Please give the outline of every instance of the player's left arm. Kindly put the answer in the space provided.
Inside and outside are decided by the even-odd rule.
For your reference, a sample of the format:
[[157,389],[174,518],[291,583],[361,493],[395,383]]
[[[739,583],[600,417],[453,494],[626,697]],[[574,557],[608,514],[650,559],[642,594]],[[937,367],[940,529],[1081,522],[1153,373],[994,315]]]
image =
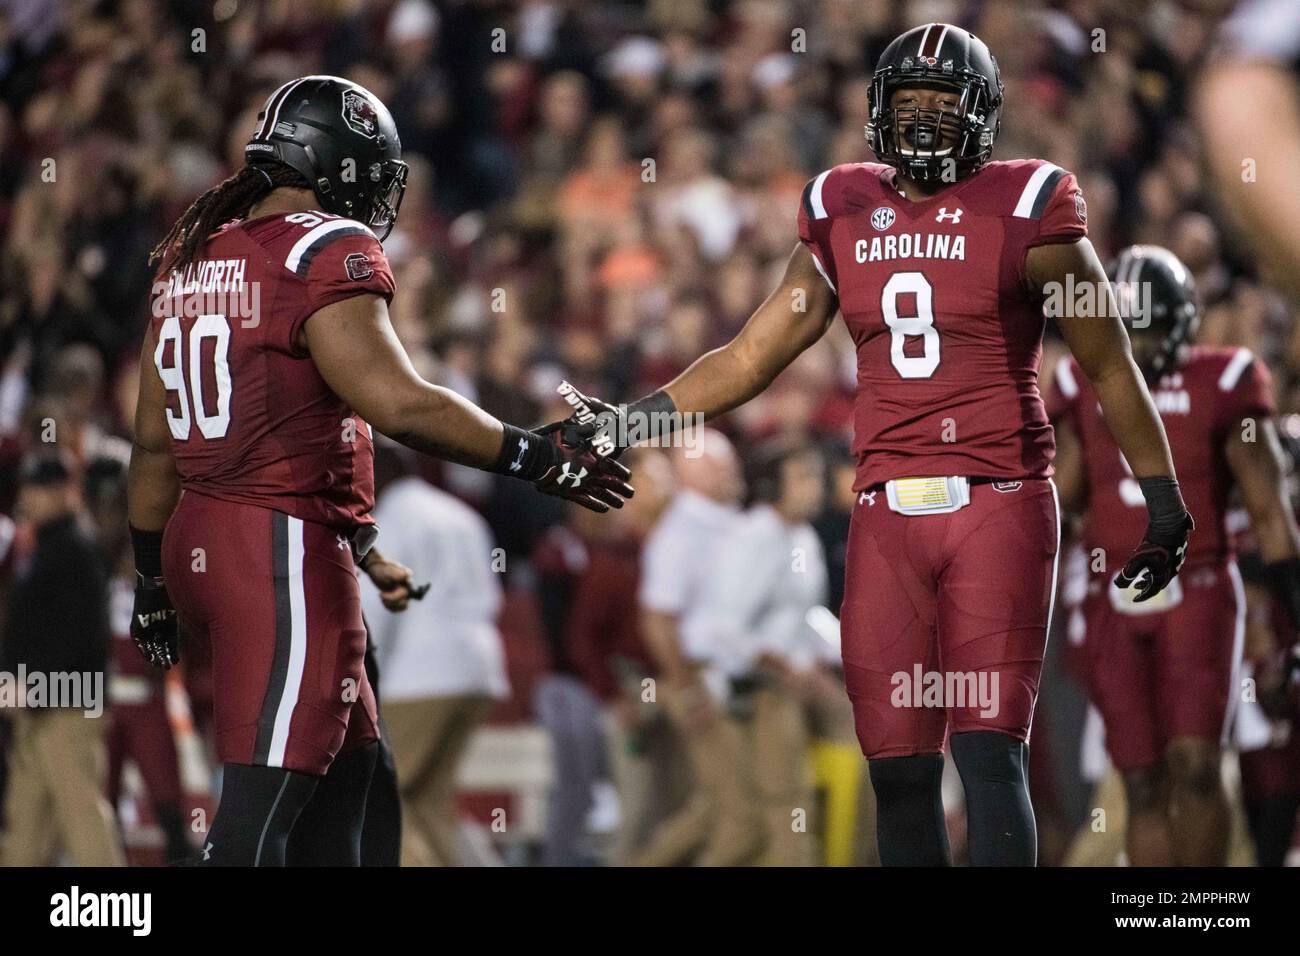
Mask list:
[[178,661],[178,628],[175,613],[166,591],[162,567],[162,545],[163,531],[179,499],[180,481],[172,451],[170,430],[166,418],[166,391],[153,360],[156,335],[152,327],[145,339],[140,358],[138,394],[133,442],[128,473],[128,518],[134,554],[137,579],[131,627],[132,638],[144,658],[156,666],[167,668]]
[[1025,272],[1031,287],[1043,295],[1059,289],[1093,289],[1095,307],[1079,315],[1067,307],[1055,319],[1078,364],[1093,384],[1108,428],[1123,453],[1145,496],[1150,518],[1146,536],[1115,581],[1122,588],[1136,583],[1142,588],[1135,601],[1148,600],[1165,587],[1181,567],[1192,522],[1180,494],[1164,428],[1131,353],[1130,345],[1106,273],[1090,241],[1083,237],[1073,241],[1034,246],[1026,253]]
[[1270,416],[1255,419],[1253,440],[1244,440],[1242,430],[1231,430],[1224,444],[1224,451],[1251,520],[1252,528],[1259,543],[1260,555],[1266,564],[1300,559],[1300,538],[1293,510],[1287,495],[1282,453],[1275,425]]
[[[1274,596],[1288,610],[1291,621],[1300,623],[1300,534],[1287,492],[1282,452],[1273,420],[1266,415],[1255,419],[1253,441],[1244,440],[1245,429],[1231,429],[1224,445],[1225,455],[1235,478],[1257,539],[1267,581]],[[1288,667],[1292,680],[1300,677],[1300,649],[1293,640]]]

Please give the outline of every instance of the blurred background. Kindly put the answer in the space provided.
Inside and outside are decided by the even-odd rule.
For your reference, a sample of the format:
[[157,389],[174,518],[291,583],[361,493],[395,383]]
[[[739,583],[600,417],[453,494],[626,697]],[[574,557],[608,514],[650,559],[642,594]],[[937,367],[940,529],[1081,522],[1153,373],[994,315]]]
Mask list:
[[[70,506],[87,521],[115,569],[109,613],[108,796],[131,863],[155,864],[198,837],[195,812],[214,805],[205,649],[186,644],[182,668],[163,679],[139,666],[126,632],[131,588],[120,509],[150,282],[149,250],[195,196],[236,170],[262,100],[288,77],[337,73],[370,88],[393,110],[412,172],[398,227],[384,245],[397,279],[392,322],[420,371],[511,422],[540,423],[567,414],[554,389],[563,378],[609,401],[640,397],[733,335],[774,284],[796,242],[795,216],[803,183],[832,164],[872,160],[863,137],[871,66],[895,34],[933,19],[966,25],[986,41],[1000,62],[1008,101],[994,158],[1042,157],[1077,173],[1088,203],[1090,237],[1104,260],[1130,242],[1166,244],[1193,270],[1206,308],[1200,341],[1247,346],[1268,361],[1277,386],[1283,434],[1300,437],[1300,346],[1289,301],[1260,280],[1245,246],[1228,234],[1205,174],[1188,94],[1229,2],[775,0],[267,2],[2,0],[0,17],[0,502],[5,579],[20,573],[31,520],[17,505],[24,454],[53,439],[70,464]],[[875,857],[870,789],[835,666],[838,609],[851,493],[852,343],[839,323],[759,398],[718,422],[696,458],[657,449],[633,453],[638,496],[624,512],[599,520],[506,479],[381,450],[379,525],[407,529],[400,558],[433,583],[431,597],[399,619],[367,596],[410,830],[402,855],[410,863],[871,863]],[[1123,809],[1072,664],[1068,592],[1061,596],[1033,737],[1033,786],[1044,863],[1114,862],[1122,851]],[[744,542],[705,534],[711,514],[785,496],[804,514],[808,614],[775,643],[759,646],[733,626],[739,607],[761,615],[764,563]],[[688,623],[707,655],[758,661],[768,680],[716,679],[691,715],[661,714],[645,631]],[[1284,726],[1263,736],[1272,789],[1300,790],[1300,763]],[[681,737],[683,725],[717,734],[718,765],[703,768]],[[1233,861],[1249,864],[1253,847],[1239,813]],[[956,854],[964,831],[958,785],[949,804]],[[1043,362],[1044,389],[1063,347],[1050,332]],[[1238,804],[1258,782],[1229,765]],[[785,693],[764,694],[774,672]]]

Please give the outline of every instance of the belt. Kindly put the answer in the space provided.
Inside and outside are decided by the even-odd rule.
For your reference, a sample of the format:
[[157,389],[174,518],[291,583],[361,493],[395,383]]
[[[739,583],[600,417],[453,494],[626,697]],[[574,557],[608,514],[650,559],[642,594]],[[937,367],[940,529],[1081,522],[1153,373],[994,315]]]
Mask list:
[[[996,482],[1026,480],[1017,478],[1017,479],[983,476],[985,477],[969,477],[967,480],[971,486],[995,483]],[[888,483],[886,480],[885,482],[877,482],[863,490],[876,492],[883,491]]]

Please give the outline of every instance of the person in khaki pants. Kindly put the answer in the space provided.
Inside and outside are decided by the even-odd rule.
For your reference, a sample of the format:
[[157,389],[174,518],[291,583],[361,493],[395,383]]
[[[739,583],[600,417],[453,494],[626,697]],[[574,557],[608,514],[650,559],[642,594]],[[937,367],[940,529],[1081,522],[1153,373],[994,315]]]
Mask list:
[[[0,843],[0,866],[50,866],[61,848],[76,866],[114,866],[124,864],[111,808],[104,796],[106,765],[103,714],[109,636],[107,574],[104,560],[77,511],[69,467],[60,456],[47,454],[31,458],[24,465],[18,511],[25,526],[15,538],[6,625],[0,652],[0,668],[15,681],[21,672],[28,678],[8,715],[12,723],[3,839]],[[50,693],[40,695],[32,678],[41,674]]]
[[0,866],[46,866],[53,862],[58,849],[64,850],[75,866],[124,866],[111,809],[103,793],[106,770],[103,720],[83,714],[80,709],[22,709],[10,715],[14,721],[12,748],[8,754],[10,777],[6,808],[7,829],[0,854]]
[[833,683],[826,669],[838,651],[809,627],[809,612],[827,600],[827,570],[820,540],[808,521],[820,511],[824,498],[825,474],[823,459],[816,447],[798,440],[776,439],[759,446],[747,461],[751,507],[734,523],[719,548],[705,597],[707,625],[730,667],[732,688],[748,717],[744,725],[745,749],[753,763],[752,777],[767,844],[763,863],[782,866],[811,866],[818,858],[813,821],[810,706],[819,695],[844,692]]
[[703,428],[697,433],[698,453],[677,452],[673,464],[678,491],[645,542],[639,591],[643,637],[660,675],[655,685],[654,704],[663,708],[688,752],[692,778],[685,804],[655,828],[641,848],[628,860],[632,865],[657,866],[691,863],[701,866],[753,863],[763,848],[763,828],[753,796],[752,766],[748,761],[744,731],[739,720],[728,710],[725,673],[703,615],[707,585],[718,544],[735,521],[744,486],[737,458],[729,442],[718,432]]
[[464,503],[413,475],[403,475],[405,455],[383,442],[376,450],[376,478],[380,491],[374,512],[385,557],[413,569],[416,577],[430,581],[430,590],[422,600],[410,603],[400,615],[387,612],[379,591],[363,590],[363,608],[376,650],[384,724],[391,740],[402,807],[401,866],[451,866],[463,864],[455,799],[457,772],[474,735],[498,699],[508,695],[504,650],[495,622],[501,600],[500,576],[493,571],[493,544],[485,520]]

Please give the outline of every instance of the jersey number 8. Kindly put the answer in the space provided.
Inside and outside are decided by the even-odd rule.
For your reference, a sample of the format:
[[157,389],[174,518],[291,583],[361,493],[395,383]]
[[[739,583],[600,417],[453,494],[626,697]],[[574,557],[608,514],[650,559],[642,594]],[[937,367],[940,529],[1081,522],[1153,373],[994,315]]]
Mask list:
[[[940,338],[934,322],[932,286],[922,273],[914,271],[894,273],[885,284],[882,291],[881,308],[886,325],[891,329],[891,362],[902,378],[908,379],[929,378],[940,363]],[[898,316],[897,297],[906,293],[915,294],[916,316]],[[922,354],[915,356],[904,355],[904,347],[907,336],[920,336],[923,340]]]

